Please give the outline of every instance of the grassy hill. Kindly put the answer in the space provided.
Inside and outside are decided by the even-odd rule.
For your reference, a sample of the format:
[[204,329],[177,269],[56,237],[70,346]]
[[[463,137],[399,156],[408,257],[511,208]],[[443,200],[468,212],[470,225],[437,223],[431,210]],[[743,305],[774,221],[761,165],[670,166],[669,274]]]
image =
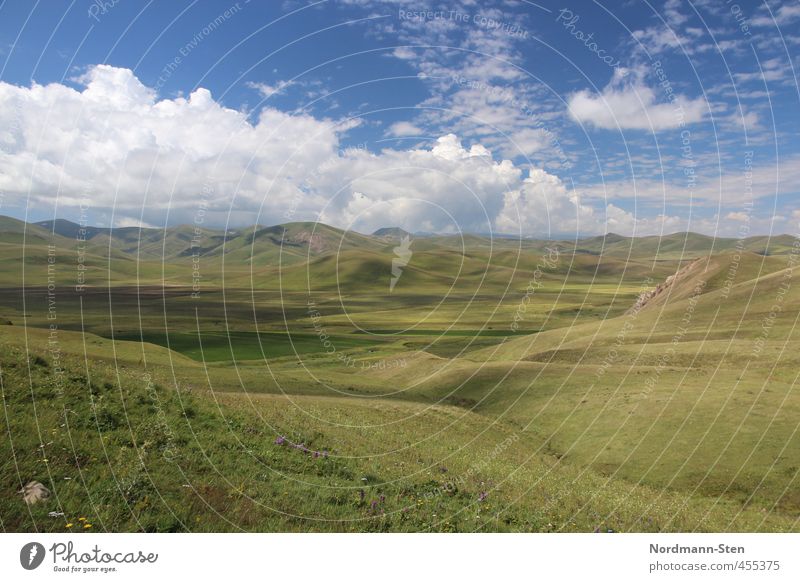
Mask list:
[[[0,491],[0,514],[5,531],[476,531],[616,531],[711,530],[728,528],[783,530],[793,527],[788,519],[739,507],[736,503],[667,493],[579,469],[538,448],[513,426],[449,405],[422,405],[396,400],[361,400],[327,396],[303,397],[212,395],[182,384],[167,389],[152,379],[147,368],[120,367],[94,359],[87,369],[81,359],[67,354],[56,362],[37,347],[27,353],[6,335],[0,365],[5,412],[0,429],[11,436],[0,445],[5,463]],[[43,483],[53,492],[49,502],[27,508],[15,491],[32,478]],[[713,510],[709,520],[699,517]]]
[[[794,389],[798,364],[800,296],[796,283],[797,246],[794,237],[715,239],[689,233],[632,239],[613,234],[580,241],[539,241],[469,235],[416,237],[393,289],[394,234],[363,235],[309,222],[223,232],[188,228],[98,230],[83,248],[68,223],[50,224],[57,232],[5,218],[0,228],[0,371],[5,409],[0,519],[5,530],[73,531],[79,517],[112,531],[687,531],[797,531],[800,503],[797,494],[800,402]],[[55,492],[49,504],[28,509],[15,491],[34,478]],[[75,289],[79,264],[88,286]]]

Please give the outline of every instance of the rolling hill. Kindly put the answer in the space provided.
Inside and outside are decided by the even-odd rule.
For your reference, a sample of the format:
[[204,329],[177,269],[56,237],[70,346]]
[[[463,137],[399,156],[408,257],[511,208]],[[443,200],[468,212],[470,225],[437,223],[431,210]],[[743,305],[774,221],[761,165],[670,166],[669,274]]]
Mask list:
[[[235,531],[261,528],[364,531],[594,531],[598,526],[619,531],[796,531],[800,500],[797,494],[800,401],[794,389],[800,343],[797,327],[800,299],[795,273],[798,246],[794,237],[715,239],[690,233],[632,239],[613,234],[576,241],[560,241],[437,235],[415,238],[397,275],[394,228],[369,236],[309,222],[221,231],[182,226],[165,229],[97,229],[81,251],[72,223],[32,225],[4,218],[0,223],[0,323],[0,385],[11,411],[2,430],[14,434],[20,478],[47,478],[36,448],[44,443],[55,479],[76,478],[75,451],[91,492],[105,502],[88,509],[74,483],[48,482],[63,495],[67,514],[91,513],[99,524],[123,530]],[[24,529],[47,516],[14,505],[13,474],[0,492],[3,526]],[[482,456],[495,455],[452,495],[436,497],[449,479],[466,471]],[[32,394],[45,429],[55,429],[52,446],[37,440],[29,425]],[[158,455],[173,444],[181,453],[180,473]],[[66,405],[81,419],[67,436],[60,415]],[[209,460],[240,476],[236,483],[215,478]],[[74,290],[79,256],[89,282],[85,291]],[[96,461],[103,442],[117,455],[107,463]],[[173,436],[154,422],[158,401]],[[137,450],[147,459],[147,475],[132,460]],[[120,477],[129,487],[119,496],[109,490]],[[60,521],[49,521],[47,531],[64,531]],[[55,320],[58,352],[49,342]],[[49,244],[55,245],[57,261],[51,266]],[[82,444],[70,450],[69,435]]]

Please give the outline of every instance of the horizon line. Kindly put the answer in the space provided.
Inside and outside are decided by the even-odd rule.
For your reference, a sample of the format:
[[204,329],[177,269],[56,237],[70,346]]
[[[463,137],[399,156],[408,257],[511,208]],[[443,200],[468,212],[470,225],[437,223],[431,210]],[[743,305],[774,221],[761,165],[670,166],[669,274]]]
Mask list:
[[[715,239],[745,240],[764,237],[771,238],[786,236],[796,239],[800,237],[789,233],[779,232],[764,234],[754,234],[746,236],[717,236],[689,230],[683,230],[660,234],[627,235],[609,231],[604,234],[594,234],[581,236],[564,233],[555,233],[549,238],[539,237],[539,235],[529,235],[501,232],[463,231],[459,233],[426,232],[422,231],[410,232],[398,226],[388,226],[380,227],[371,233],[366,233],[352,229],[348,230],[319,221],[309,220],[301,220],[265,225],[255,223],[245,226],[227,229],[223,226],[207,226],[203,224],[182,223],[166,226],[103,226],[81,223],[65,218],[48,219],[30,222],[10,215],[0,214],[0,219],[6,218],[28,225],[50,230],[53,235],[64,236],[55,231],[55,222],[59,221],[68,223],[78,228],[107,230],[107,231],[136,229],[140,230],[163,231],[181,228],[203,229],[225,233],[251,230],[255,232],[272,228],[303,224],[318,225],[337,230],[343,233],[353,233],[364,237],[383,236],[374,234],[381,230],[400,230],[410,235],[420,237],[456,237],[468,235],[491,239],[496,238],[560,242],[558,241],[583,240],[614,236],[626,239],[661,238],[683,235],[692,235]],[[54,227],[43,226],[52,223]]]

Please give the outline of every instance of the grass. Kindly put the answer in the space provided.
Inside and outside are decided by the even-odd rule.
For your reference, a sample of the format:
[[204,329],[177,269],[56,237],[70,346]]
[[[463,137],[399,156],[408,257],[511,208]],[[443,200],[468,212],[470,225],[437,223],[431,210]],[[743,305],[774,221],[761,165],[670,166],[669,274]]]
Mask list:
[[[231,361],[259,360],[314,353],[324,351],[325,347],[319,335],[310,333],[252,332],[202,332],[198,333],[182,332],[151,332],[117,334],[114,338],[123,341],[142,341],[166,347],[198,361],[214,362]],[[329,339],[340,349],[345,349],[375,345],[375,339],[343,336],[333,336]]]
[[[393,293],[388,290],[393,245],[354,235],[337,256],[337,230],[325,229],[315,251],[301,242],[311,225],[297,224],[278,234],[293,241],[284,263],[272,229],[203,254],[204,278],[199,296],[191,295],[191,258],[181,254],[181,232],[170,233],[170,257],[162,263],[113,250],[111,262],[95,247],[91,286],[78,293],[74,287],[74,248],[63,242],[55,272],[47,273],[47,234],[36,230],[21,263],[18,228],[0,243],[0,275],[27,285],[0,288],[0,326],[0,372],[4,400],[0,521],[5,531],[74,531],[81,516],[98,529],[117,531],[799,531],[800,401],[795,390],[800,340],[796,327],[800,295],[793,278],[792,240],[748,240],[749,247],[770,253],[732,252],[732,242],[696,236],[632,242],[622,237],[589,240],[577,255],[565,248],[558,264],[537,276],[535,292],[522,304],[543,250],[536,241],[499,241],[494,247],[480,237],[471,237],[464,252],[449,238],[423,239]],[[688,265],[684,248],[700,259],[638,311],[629,312],[639,293]],[[25,507],[16,490],[35,478],[55,492],[46,505]],[[49,326],[47,275],[55,277],[55,351]],[[510,329],[516,313],[521,315],[518,332]]]
[[[575,469],[552,455],[531,448],[526,435],[484,417],[449,406],[426,407],[394,401],[342,402],[340,398],[290,398],[263,396],[246,400],[231,394],[214,399],[192,391],[168,389],[150,382],[143,371],[114,372],[113,368],[91,366],[85,375],[71,366],[78,364],[67,357],[55,366],[45,355],[28,359],[20,348],[2,356],[4,416],[0,429],[13,438],[3,440],[2,524],[5,531],[424,531],[619,531],[712,530],[730,527],[778,530],[791,528],[791,521],[776,515],[766,515],[724,500],[712,506],[712,500],[669,493]],[[54,493],[49,504],[27,507],[13,491],[29,478],[43,482]],[[374,434],[382,435],[377,447]]]

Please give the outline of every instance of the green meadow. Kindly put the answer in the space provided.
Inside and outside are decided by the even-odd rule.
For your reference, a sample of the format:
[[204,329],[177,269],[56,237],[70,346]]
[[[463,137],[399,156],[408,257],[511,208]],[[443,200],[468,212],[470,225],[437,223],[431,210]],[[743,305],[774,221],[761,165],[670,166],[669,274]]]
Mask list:
[[[715,239],[690,233],[634,239],[613,235],[574,242],[443,236],[414,237],[411,256],[390,287],[398,237],[357,234],[307,222],[227,233],[206,230],[201,248],[192,247],[188,228],[99,230],[82,244],[70,222],[36,225],[0,219],[0,386],[3,400],[0,523],[5,531],[598,531],[800,531],[800,395],[796,389],[800,349],[800,285],[795,274],[800,248],[792,236]],[[18,490],[35,479],[52,491],[47,502],[26,506]]]

